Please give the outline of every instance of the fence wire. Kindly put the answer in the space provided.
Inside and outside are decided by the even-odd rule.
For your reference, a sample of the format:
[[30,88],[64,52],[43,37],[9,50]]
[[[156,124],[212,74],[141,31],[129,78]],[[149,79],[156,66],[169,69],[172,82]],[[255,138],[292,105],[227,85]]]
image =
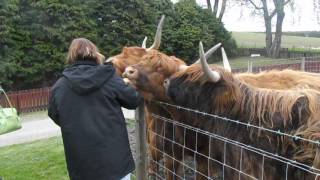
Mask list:
[[[265,167],[265,163],[275,162],[280,163],[284,169],[281,179],[289,179],[292,169],[297,169],[302,172],[312,175],[312,179],[318,179],[320,176],[320,170],[313,167],[265,150],[257,148],[251,145],[231,139],[222,135],[205,130],[176,121],[170,118],[164,117],[158,114],[151,114],[154,120],[159,120],[162,124],[155,124],[155,128],[162,128],[164,130],[160,131],[153,129],[147,129],[147,132],[157,137],[163,145],[158,147],[156,144],[149,144],[149,149],[152,149],[162,154],[163,160],[161,161],[151,159],[150,162],[157,165],[159,169],[152,175],[157,179],[263,179],[268,171]],[[248,128],[254,128],[297,140],[304,141],[319,146],[320,142],[285,133],[280,131],[257,126],[252,124],[217,116],[196,110],[183,107],[163,102],[153,102],[160,105],[173,107],[181,113],[193,113],[202,116],[210,117],[209,121],[218,119],[230,123],[234,123],[240,126],[244,126]],[[260,162],[254,162],[253,166],[258,165],[262,168],[257,172],[252,173],[246,166],[247,156],[242,154],[253,155],[261,160]],[[198,149],[198,140],[204,137],[208,138],[208,143],[205,152]],[[190,141],[190,136],[186,135],[192,131],[193,137],[194,146],[190,147],[187,142]],[[217,148],[222,149],[219,157],[212,154]],[[233,153],[236,149],[238,153],[235,158]],[[164,127],[169,125],[171,128],[163,128]],[[234,158],[237,162],[232,161]]]

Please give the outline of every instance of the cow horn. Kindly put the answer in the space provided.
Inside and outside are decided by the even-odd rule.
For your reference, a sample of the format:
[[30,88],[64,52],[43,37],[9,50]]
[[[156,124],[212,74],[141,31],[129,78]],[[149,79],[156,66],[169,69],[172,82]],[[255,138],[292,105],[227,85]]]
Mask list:
[[224,68],[226,71],[231,72],[232,70],[231,71],[231,66],[230,65],[225,51],[223,47],[221,47],[222,56]]
[[[217,44],[210,49],[205,53],[205,57],[206,59],[210,57],[221,45],[221,43],[219,43]],[[194,63],[194,64],[199,63],[200,63],[200,59],[199,59],[195,62]]]
[[199,47],[199,51],[201,66],[203,70],[205,75],[209,78],[210,81],[214,82],[218,82],[220,79],[220,74],[218,72],[214,71],[211,70],[209,66],[205,57],[205,56],[202,43],[200,40]]
[[146,37],[148,36],[146,36],[143,41],[142,46],[142,48],[146,49],[146,43],[148,38]]
[[161,19],[158,25],[156,33],[154,40],[154,42],[151,47],[150,47],[146,50],[148,51],[152,49],[159,49],[161,41],[162,30],[165,17],[165,15],[162,15]]

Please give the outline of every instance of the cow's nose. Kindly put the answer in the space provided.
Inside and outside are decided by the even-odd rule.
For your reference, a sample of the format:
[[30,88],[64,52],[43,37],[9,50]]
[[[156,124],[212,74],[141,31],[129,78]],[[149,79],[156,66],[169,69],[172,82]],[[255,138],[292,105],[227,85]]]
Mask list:
[[124,76],[131,76],[137,73],[137,70],[134,68],[130,66],[126,68],[124,74]]

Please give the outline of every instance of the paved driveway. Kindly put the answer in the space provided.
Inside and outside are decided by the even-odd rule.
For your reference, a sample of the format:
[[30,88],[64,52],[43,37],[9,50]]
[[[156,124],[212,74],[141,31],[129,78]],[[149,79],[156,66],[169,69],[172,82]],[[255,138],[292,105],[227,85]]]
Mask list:
[[[22,127],[20,130],[16,131],[6,134],[0,135],[0,147],[6,146],[14,144],[18,144],[32,141],[56,136],[61,134],[60,129],[49,117],[45,115],[45,116],[41,115],[41,119],[32,120],[24,121],[22,123]],[[123,109],[124,114],[126,118],[134,119],[134,111]]]
[[22,124],[22,128],[20,130],[16,131],[6,134],[0,135],[0,147],[14,144],[18,144],[26,142],[28,142],[40,139],[47,138],[59,135],[60,133],[60,128],[56,125],[53,122],[50,118],[46,118],[46,119],[27,122],[23,122]]

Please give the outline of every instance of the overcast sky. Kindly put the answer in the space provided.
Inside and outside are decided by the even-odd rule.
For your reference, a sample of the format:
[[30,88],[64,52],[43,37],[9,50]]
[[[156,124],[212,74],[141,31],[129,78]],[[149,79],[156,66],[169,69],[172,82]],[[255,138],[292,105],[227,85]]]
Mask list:
[[[296,9],[293,13],[288,7],[286,10],[286,14],[283,25],[283,31],[306,31],[315,30],[320,31],[320,26],[316,20],[316,14],[314,11],[313,0],[295,0],[296,6],[295,4]],[[226,28],[230,31],[265,31],[264,22],[262,17],[258,16],[251,16],[250,14],[251,10],[246,8],[242,8],[235,6],[231,6],[228,4],[225,14],[222,21],[224,22]],[[198,4],[206,8],[206,0],[197,0]],[[175,2],[178,0],[173,0],[171,1]],[[233,0],[227,0],[230,2]]]

